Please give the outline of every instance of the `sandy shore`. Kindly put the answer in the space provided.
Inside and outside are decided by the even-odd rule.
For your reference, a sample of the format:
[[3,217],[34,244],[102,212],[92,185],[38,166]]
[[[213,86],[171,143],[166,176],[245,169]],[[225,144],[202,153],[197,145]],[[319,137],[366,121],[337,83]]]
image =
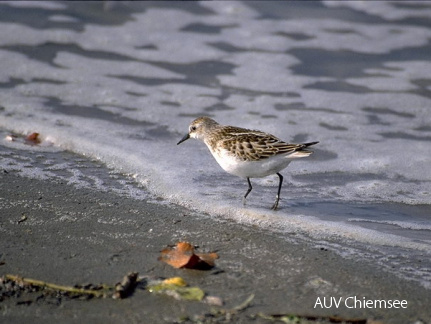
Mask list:
[[[252,294],[256,296],[247,308],[233,316],[232,323],[266,323],[270,321],[255,317],[257,313],[326,316],[380,320],[384,323],[424,323],[431,318],[431,292],[414,283],[399,279],[372,266],[344,259],[332,251],[310,247],[306,242],[293,244],[274,234],[228,221],[223,222],[200,216],[181,207],[158,204],[126,198],[107,192],[99,192],[88,189],[79,189],[61,182],[32,180],[18,176],[13,172],[0,171],[0,275],[11,274],[67,285],[91,283],[115,284],[131,270],[143,275],[166,277],[181,276],[191,285],[201,287],[207,294],[220,297],[224,302],[222,309],[229,309],[240,304]],[[99,299],[37,298],[37,294],[23,294],[19,297],[3,297],[0,301],[0,323],[170,323],[207,314],[213,307],[201,302],[179,301],[171,297],[155,295],[140,289],[125,300]],[[219,256],[214,269],[207,271],[175,269],[157,260],[161,249],[182,240],[198,245],[201,251],[218,251]],[[343,302],[339,307],[323,308],[316,304],[319,297],[334,298],[364,297],[368,300],[407,300],[407,308],[390,309],[372,308],[348,308]],[[206,316],[206,320],[221,321],[226,318]]]

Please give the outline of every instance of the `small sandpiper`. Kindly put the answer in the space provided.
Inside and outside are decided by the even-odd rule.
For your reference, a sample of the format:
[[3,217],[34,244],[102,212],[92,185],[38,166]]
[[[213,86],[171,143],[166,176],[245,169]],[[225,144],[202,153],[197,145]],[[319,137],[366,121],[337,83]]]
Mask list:
[[248,185],[248,189],[244,197],[244,203],[252,188],[250,178],[259,178],[274,174],[277,174],[279,178],[279,184],[275,202],[272,207],[273,211],[277,209],[279,203],[283,177],[279,172],[288,166],[291,161],[297,158],[306,157],[313,153],[305,148],[320,142],[312,142],[300,144],[293,144],[287,143],[272,135],[261,131],[242,128],[231,126],[225,126],[221,125],[214,120],[208,117],[199,117],[192,122],[189,127],[189,131],[177,144],[177,145],[191,138],[199,139],[205,143],[213,156],[222,168],[229,173],[247,179]]

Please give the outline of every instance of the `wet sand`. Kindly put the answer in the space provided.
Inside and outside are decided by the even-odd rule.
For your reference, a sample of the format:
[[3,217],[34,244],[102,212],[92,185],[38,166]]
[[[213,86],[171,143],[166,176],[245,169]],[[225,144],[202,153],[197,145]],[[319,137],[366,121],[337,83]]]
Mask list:
[[[255,318],[255,314],[292,314],[380,320],[384,323],[426,323],[431,317],[431,292],[415,283],[402,280],[371,265],[344,259],[333,251],[314,247],[299,240],[293,243],[276,234],[228,221],[215,220],[174,205],[160,204],[123,197],[113,193],[82,189],[57,181],[34,180],[18,176],[15,171],[0,171],[0,275],[13,274],[65,285],[92,283],[114,284],[130,271],[135,271],[142,275],[161,277],[182,276],[190,286],[198,286],[208,294],[222,298],[225,304],[221,309],[228,309],[239,305],[251,295],[256,296],[248,307],[233,317],[231,323],[270,323],[265,319]],[[36,294],[0,298],[0,323],[171,323],[208,314],[213,307],[201,302],[180,301],[168,296],[155,295],[143,290],[139,290],[125,300],[101,299],[80,300],[64,298],[38,299]],[[175,269],[157,260],[163,247],[183,240],[199,246],[199,251],[217,251],[220,257],[214,269],[207,271]],[[407,308],[387,309],[347,308],[344,304],[330,308],[314,307],[318,298],[323,302],[323,298],[355,297],[370,300],[407,300]],[[214,322],[223,320],[215,317]]]

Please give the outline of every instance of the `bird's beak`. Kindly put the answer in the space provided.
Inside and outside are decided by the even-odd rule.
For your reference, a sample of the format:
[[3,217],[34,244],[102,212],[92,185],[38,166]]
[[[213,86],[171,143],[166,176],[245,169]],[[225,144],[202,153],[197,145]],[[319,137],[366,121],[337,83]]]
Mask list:
[[189,136],[191,135],[187,134],[176,144],[178,145],[183,142],[189,139],[191,137]]

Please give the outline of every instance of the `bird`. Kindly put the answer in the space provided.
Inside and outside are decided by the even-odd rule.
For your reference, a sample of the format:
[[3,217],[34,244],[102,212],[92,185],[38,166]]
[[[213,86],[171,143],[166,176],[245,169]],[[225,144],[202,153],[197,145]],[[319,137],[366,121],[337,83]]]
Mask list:
[[262,131],[230,126],[221,125],[209,117],[203,116],[197,118],[191,122],[187,134],[176,144],[178,145],[191,138],[197,139],[204,142],[219,165],[228,173],[246,179],[248,184],[248,188],[243,198],[244,204],[247,197],[253,189],[250,178],[262,178],[273,174],[277,174],[279,178],[279,184],[276,199],[271,209],[277,210],[279,203],[281,190],[283,181],[283,177],[280,171],[286,168],[293,159],[310,156],[314,152],[307,150],[307,148],[320,142],[317,141],[299,144],[293,144],[285,142],[273,135]]

